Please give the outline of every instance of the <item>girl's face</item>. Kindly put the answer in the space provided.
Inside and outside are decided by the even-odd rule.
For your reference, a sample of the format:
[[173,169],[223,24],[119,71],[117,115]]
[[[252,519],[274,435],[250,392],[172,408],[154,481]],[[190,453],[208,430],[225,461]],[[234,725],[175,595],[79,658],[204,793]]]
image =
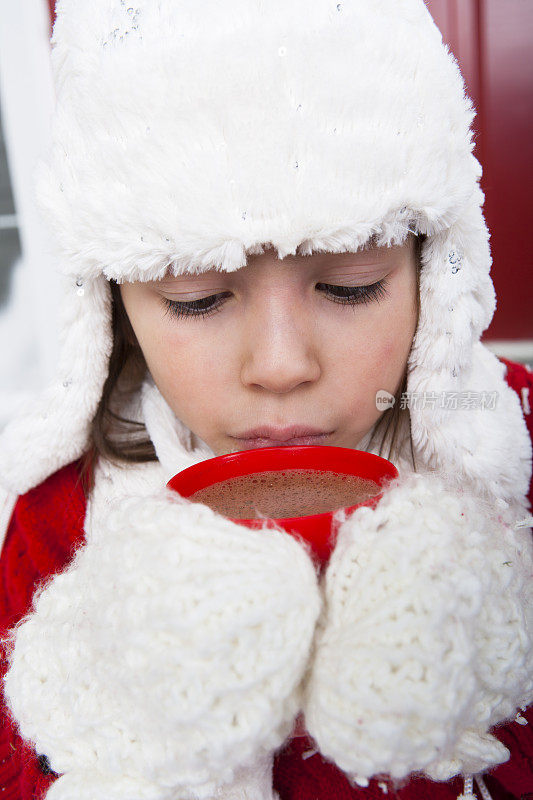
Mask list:
[[[372,428],[382,412],[376,408],[376,392],[383,389],[395,395],[401,384],[417,321],[417,289],[414,235],[402,247],[376,247],[359,252],[278,258],[273,250],[249,257],[247,265],[232,273],[211,271],[198,275],[188,274],[152,282],[127,283],[120,286],[124,305],[153,379],[176,416],[218,455],[259,446],[272,446],[285,439],[285,444],[312,443],[354,448]],[[309,428],[323,435],[319,439],[294,442],[293,426]],[[267,438],[246,441],[251,430],[266,427]]]

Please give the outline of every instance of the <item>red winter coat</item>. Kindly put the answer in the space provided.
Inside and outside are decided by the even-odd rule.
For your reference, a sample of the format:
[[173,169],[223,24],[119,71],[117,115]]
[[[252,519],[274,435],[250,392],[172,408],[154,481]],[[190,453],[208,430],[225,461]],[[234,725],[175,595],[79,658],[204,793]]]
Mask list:
[[[35,588],[46,578],[64,569],[71,559],[75,550],[84,540],[83,528],[86,502],[80,481],[78,462],[74,462],[51,476],[40,485],[19,498],[15,507],[0,558],[0,627],[3,634],[29,611]],[[434,800],[455,800],[463,789],[463,780],[455,779],[446,783],[437,783],[416,777],[397,788],[374,779],[367,788],[352,787],[343,773],[316,753],[310,739],[298,738],[290,741],[277,753],[274,766],[274,786],[282,800]],[[40,800],[55,778],[50,772],[45,758],[41,757],[20,738],[3,702],[0,702],[0,800]],[[531,723],[526,726],[513,722],[495,729],[495,733],[511,752],[511,759],[483,777],[493,800],[533,800],[533,706],[524,715]],[[519,395],[530,434],[533,440],[533,374],[520,365],[505,361],[507,368],[507,382]],[[529,495],[533,505],[533,480]],[[3,657],[2,675],[6,665]]]

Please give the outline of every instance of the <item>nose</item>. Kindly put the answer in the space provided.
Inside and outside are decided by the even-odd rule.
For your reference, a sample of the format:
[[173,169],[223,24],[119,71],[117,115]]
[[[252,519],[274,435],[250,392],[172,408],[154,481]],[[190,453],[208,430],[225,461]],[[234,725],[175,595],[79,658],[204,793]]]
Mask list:
[[275,394],[282,394],[290,392],[302,384],[316,382],[321,374],[320,357],[316,327],[308,312],[288,294],[283,296],[265,297],[250,310],[243,338],[244,350],[241,378],[243,385],[260,387]]

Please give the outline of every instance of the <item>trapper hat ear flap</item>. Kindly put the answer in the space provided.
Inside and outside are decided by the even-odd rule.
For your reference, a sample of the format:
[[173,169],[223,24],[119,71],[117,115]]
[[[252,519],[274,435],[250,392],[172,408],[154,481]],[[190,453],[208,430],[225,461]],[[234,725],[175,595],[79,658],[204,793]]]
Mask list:
[[[422,247],[420,283],[421,300],[419,322],[409,359],[406,403],[410,409],[411,433],[418,464],[445,473],[450,483],[460,487],[469,482],[478,489],[509,502],[527,495],[531,473],[531,442],[517,396],[505,381],[505,365],[480,343],[480,336],[490,322],[495,308],[495,293],[489,271],[490,259],[487,230],[480,206],[474,200],[462,218],[447,230],[430,238]],[[474,197],[481,203],[484,197],[478,187]]]
[[0,473],[2,484],[11,491],[21,494],[32,488],[58,469],[81,456],[88,448],[90,441],[90,425],[100,400],[107,375],[112,343],[111,296],[109,282],[102,276],[84,280],[68,277],[63,278],[63,338],[56,380],[39,398],[30,402],[2,433],[0,452]]

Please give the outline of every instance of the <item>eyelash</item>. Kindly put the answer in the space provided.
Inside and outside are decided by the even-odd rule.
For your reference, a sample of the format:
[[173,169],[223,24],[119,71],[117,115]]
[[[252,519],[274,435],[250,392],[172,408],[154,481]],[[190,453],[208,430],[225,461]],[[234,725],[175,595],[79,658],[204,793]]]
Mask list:
[[[387,280],[383,279],[375,283],[367,286],[349,287],[318,283],[316,287],[327,287],[329,291],[327,293],[333,302],[352,306],[370,303],[374,301],[378,302],[387,294],[386,287]],[[168,313],[175,318],[188,317],[206,317],[217,312],[224,303],[224,299],[229,293],[214,295],[194,301],[183,302],[170,300],[166,298],[162,298]],[[201,305],[214,300],[209,306]],[[336,290],[339,294],[331,293],[332,289]]]

